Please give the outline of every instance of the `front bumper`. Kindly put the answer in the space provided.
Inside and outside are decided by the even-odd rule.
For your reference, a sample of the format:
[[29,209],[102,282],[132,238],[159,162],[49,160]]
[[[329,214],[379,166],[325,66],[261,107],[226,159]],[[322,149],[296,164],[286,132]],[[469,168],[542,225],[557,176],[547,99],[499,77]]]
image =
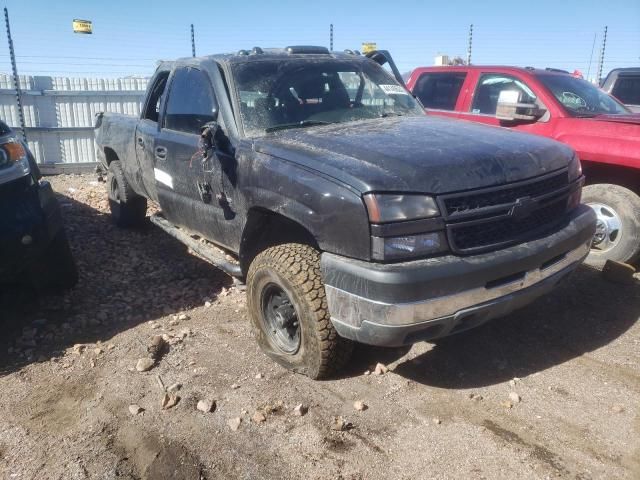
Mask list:
[[493,318],[503,316],[550,291],[583,261],[589,251],[595,228],[595,214],[587,206],[579,206],[569,217],[559,230],[542,238],[486,254],[463,257],[453,255],[396,264],[377,264],[349,259],[328,253],[323,253],[321,264],[332,322],[340,336],[363,343],[386,346],[398,346],[436,338],[459,332],[479,325]]

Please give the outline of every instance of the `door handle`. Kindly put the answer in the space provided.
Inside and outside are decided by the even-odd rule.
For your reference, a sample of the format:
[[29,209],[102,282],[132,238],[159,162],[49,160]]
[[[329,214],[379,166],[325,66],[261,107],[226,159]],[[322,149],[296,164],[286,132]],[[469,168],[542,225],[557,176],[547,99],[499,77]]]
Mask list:
[[137,137],[137,144],[144,150],[145,147],[144,140],[142,137]]
[[155,154],[156,158],[161,159],[165,159],[167,154],[167,149],[164,147],[156,147],[155,152]]

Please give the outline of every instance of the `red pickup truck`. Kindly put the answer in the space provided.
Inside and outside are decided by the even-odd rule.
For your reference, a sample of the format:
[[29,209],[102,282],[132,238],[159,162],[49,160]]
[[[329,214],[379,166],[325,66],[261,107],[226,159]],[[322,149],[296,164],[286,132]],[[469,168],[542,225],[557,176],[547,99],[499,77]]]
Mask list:
[[490,66],[453,66],[449,67],[425,67],[414,69],[406,85],[422,103],[429,113],[518,130],[551,138],[567,144],[575,150],[580,158],[587,178],[587,186],[583,191],[583,202],[589,204],[596,212],[598,219],[597,230],[587,262],[596,265],[601,265],[608,259],[631,262],[640,257],[640,114],[635,114],[610,95],[588,82],[560,70]]

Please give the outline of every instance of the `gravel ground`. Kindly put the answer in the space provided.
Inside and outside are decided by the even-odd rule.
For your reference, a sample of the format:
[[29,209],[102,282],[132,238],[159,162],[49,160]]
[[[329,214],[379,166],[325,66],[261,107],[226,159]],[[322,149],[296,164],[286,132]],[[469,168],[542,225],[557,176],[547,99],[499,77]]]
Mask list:
[[[3,332],[0,339],[0,479],[209,479],[222,478],[397,479],[436,478],[539,479],[640,478],[640,324],[640,286],[608,284],[598,272],[583,266],[553,294],[512,315],[463,334],[402,349],[358,348],[351,364],[341,378],[319,383],[286,371],[265,358],[251,337],[243,295],[224,274],[187,252],[183,246],[151,225],[140,231],[121,231],[110,224],[103,185],[90,176],[66,175],[50,179],[62,201],[70,239],[80,272],[80,284],[66,295],[37,298],[22,290],[2,291],[0,301]],[[168,344],[150,371],[136,371],[138,359],[147,357],[153,335],[163,335]],[[216,401],[214,412],[204,412],[195,407],[200,400]],[[384,375],[364,374],[380,361],[390,369]],[[162,408],[165,391],[163,387],[174,387],[165,402],[178,403],[170,408]],[[294,408],[301,403],[309,411],[297,416]]]

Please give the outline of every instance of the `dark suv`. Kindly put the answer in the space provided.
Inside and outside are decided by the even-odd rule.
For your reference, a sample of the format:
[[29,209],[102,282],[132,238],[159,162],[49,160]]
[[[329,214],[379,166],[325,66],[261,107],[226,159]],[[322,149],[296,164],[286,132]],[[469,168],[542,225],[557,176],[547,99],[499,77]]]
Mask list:
[[35,161],[27,146],[5,123],[0,121],[0,283],[28,283],[40,290],[62,290],[72,287],[77,282],[78,276],[75,263],[68,243],[58,203],[48,182],[42,180]]

